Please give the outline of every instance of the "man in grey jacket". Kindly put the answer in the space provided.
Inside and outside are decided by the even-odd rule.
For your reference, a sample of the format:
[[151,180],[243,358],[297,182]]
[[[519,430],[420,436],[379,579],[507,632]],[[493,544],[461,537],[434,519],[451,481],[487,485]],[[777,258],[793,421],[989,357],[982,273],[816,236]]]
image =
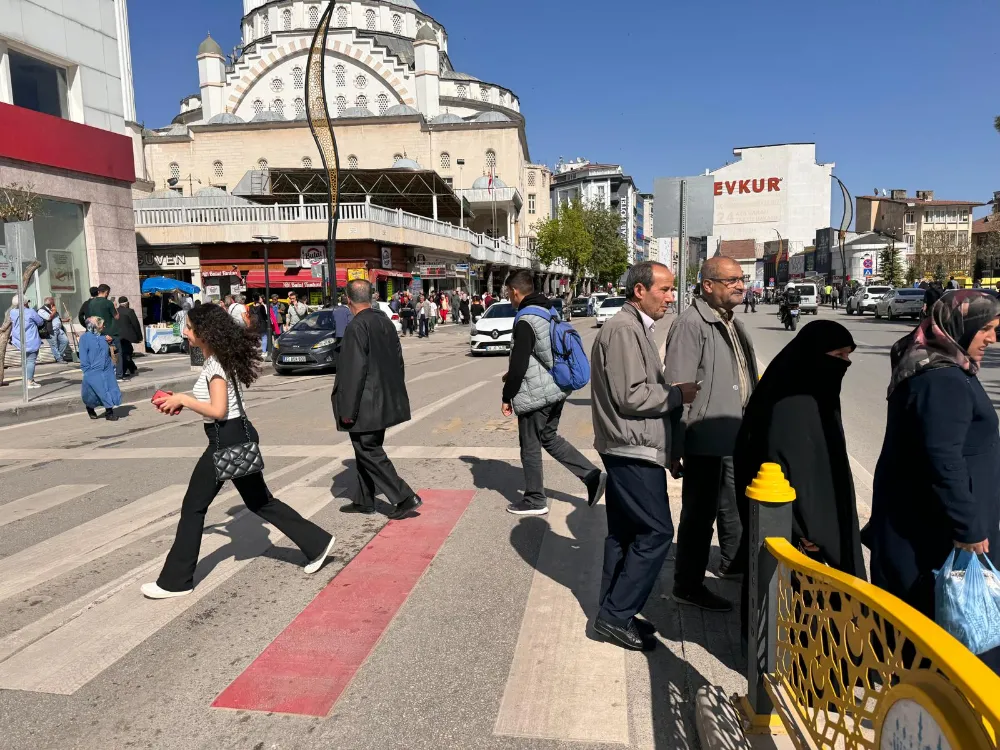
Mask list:
[[681,438],[676,446],[671,471],[677,477],[683,472],[682,510],[678,531],[673,598],[680,603],[689,604],[711,611],[729,611],[732,603],[708,590],[704,583],[714,525],[717,517],[721,554],[720,575],[742,571],[731,570],[742,534],[736,505],[732,456],[744,409],[758,380],[755,351],[744,326],[732,313],[744,296],[743,270],[735,260],[715,256],[704,263],[701,272],[701,295],[676,319],[668,335],[665,357],[665,371],[668,381],[695,381],[703,384],[700,394],[682,415]]
[[695,383],[673,385],[665,378],[652,335],[655,322],[663,317],[674,298],[674,276],[665,265],[649,261],[632,266],[626,279],[626,305],[603,326],[592,348],[592,412],[596,446],[608,474],[606,502],[608,533],[605,543],[603,575],[595,631],[618,645],[635,650],[649,650],[656,646],[651,623],[634,619],[650,595],[672,542],[674,531],[667,494],[666,468],[671,458],[672,433],[678,429],[681,406],[692,401],[699,390]]

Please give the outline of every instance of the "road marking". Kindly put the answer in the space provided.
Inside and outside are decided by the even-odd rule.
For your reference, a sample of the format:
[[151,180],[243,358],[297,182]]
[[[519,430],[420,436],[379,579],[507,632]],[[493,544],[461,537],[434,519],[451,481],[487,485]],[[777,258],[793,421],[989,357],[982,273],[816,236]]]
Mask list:
[[475,495],[475,491],[420,490],[425,503],[418,516],[400,522],[390,521],[371,541],[213,703],[212,707],[324,717],[328,715],[422,576]]
[[[565,741],[630,744],[625,652],[617,646],[587,637],[588,623],[596,613],[602,572],[601,550],[606,532],[603,513],[591,514],[583,504],[553,503],[548,516],[549,528],[542,541],[516,647],[493,734]],[[579,536],[572,533],[566,520],[571,512],[584,514],[582,523],[573,525]]]
[[[71,695],[152,635],[229,579],[284,536],[264,523],[266,536],[251,532],[261,521],[245,511],[225,523],[226,533],[206,535],[202,544],[202,561],[196,574],[196,587],[193,594],[181,598],[159,601],[145,600],[137,588],[130,586],[116,592],[58,629],[29,645],[0,664],[0,688],[66,695]],[[329,488],[303,488],[285,500],[305,518],[312,516],[331,501]],[[204,563],[210,556],[223,548],[230,552],[223,561],[214,566]]]
[[435,378],[439,376],[470,365],[475,363],[475,361],[468,361],[457,365],[433,372],[424,373],[411,379],[407,379],[407,383],[410,384],[416,383],[426,379]]
[[76,498],[101,489],[107,485],[101,484],[81,484],[77,485],[59,485],[10,502],[0,506],[0,527],[15,522],[39,512],[52,508]]

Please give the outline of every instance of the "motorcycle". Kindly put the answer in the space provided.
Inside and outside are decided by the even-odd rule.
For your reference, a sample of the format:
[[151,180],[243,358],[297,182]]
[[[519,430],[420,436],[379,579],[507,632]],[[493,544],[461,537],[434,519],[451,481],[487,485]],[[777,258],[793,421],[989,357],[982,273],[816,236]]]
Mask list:
[[798,302],[782,302],[778,313],[780,322],[783,324],[786,330],[796,330],[800,310]]

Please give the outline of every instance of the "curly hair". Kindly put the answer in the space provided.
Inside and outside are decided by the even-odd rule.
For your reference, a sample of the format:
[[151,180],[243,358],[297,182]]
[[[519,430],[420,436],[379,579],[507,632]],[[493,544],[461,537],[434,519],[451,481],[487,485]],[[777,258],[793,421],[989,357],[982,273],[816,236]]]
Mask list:
[[226,373],[245,387],[250,386],[260,375],[261,360],[259,336],[235,322],[226,311],[217,305],[201,305],[190,310],[187,315],[187,321],[197,337],[207,345],[219,361]]

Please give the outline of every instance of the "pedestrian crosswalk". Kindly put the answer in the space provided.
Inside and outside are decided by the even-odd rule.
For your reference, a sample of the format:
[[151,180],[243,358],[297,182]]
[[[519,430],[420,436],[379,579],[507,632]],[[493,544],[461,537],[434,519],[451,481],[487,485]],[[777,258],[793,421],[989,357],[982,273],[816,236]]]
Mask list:
[[7,504],[3,506],[3,512],[0,516],[0,527],[16,522],[35,514],[52,508],[74,499],[99,490],[106,486],[102,484],[80,484],[78,485],[59,485],[41,491]]

